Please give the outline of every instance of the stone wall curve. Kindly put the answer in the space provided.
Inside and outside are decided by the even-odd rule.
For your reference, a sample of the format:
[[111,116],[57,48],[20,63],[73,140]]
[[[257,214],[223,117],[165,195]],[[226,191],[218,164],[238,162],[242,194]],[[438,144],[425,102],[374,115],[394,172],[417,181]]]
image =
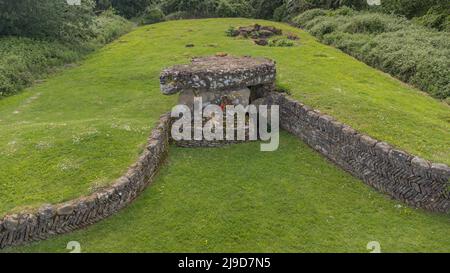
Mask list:
[[309,107],[297,101],[282,93],[272,93],[267,97],[268,103],[278,104],[280,108],[280,127],[303,140],[311,147],[329,159],[337,165],[381,192],[387,194],[393,198],[412,206],[434,212],[450,213],[450,168],[444,164],[431,162],[396,148],[385,142],[379,141],[365,134],[361,133],[331,117]]
[[90,195],[59,204],[53,205],[45,205],[34,211],[26,211],[15,214],[10,214],[0,219],[0,248],[18,245],[28,242],[46,239],[53,235],[67,233],[77,229],[82,228],[99,221],[112,215],[132,202],[153,180],[163,162],[168,150],[170,129],[170,114],[165,114],[161,116],[157,125],[153,130],[148,140],[144,151],[138,159],[128,170],[125,175],[116,180],[113,184]]

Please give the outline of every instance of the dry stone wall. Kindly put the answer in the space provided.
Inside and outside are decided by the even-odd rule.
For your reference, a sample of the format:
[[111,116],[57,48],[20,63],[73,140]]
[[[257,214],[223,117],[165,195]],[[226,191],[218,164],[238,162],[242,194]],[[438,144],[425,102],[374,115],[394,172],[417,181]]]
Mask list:
[[433,163],[395,148],[388,144],[374,139],[367,135],[360,133],[348,126],[337,121],[332,117],[324,114],[288,97],[284,94],[278,93],[272,93],[266,99],[268,104],[280,104],[280,127],[300,138],[313,148],[344,169],[376,189],[410,205],[432,211],[450,213],[450,169],[446,164]]
[[[276,104],[280,106],[280,124],[282,128],[298,137],[339,166],[378,190],[410,205],[432,211],[450,213],[450,169],[447,165],[430,162],[397,149],[384,142],[376,140],[367,135],[359,133],[350,127],[281,93],[272,92],[264,98],[266,104]],[[0,248],[17,245],[27,242],[45,239],[53,235],[65,233],[90,225],[115,213],[129,204],[152,182],[167,153],[170,139],[170,128],[171,122],[170,113],[161,116],[158,124],[150,136],[145,150],[136,163],[131,166],[127,173],[107,188],[96,192],[87,197],[83,197],[61,204],[43,206],[36,211],[8,215],[0,220]]]
[[131,166],[126,174],[120,178],[107,188],[94,193],[89,196],[76,199],[62,204],[54,205],[45,205],[36,211],[9,215],[0,220],[0,248],[17,245],[27,242],[45,239],[52,235],[66,233],[89,225],[110,216],[126,206],[136,198],[153,180],[155,175],[164,159],[168,149],[170,128],[170,114],[161,115],[159,122],[156,127],[152,132],[147,143],[146,148],[135,164]]

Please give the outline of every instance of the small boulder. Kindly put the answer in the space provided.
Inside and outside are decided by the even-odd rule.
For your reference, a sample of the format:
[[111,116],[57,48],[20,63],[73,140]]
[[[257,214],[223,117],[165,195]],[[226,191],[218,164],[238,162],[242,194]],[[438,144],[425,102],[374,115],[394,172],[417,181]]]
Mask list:
[[266,46],[268,45],[268,41],[265,39],[258,39],[254,40],[254,43],[261,46]]
[[299,40],[299,38],[296,34],[290,33],[288,35],[287,33],[287,38],[290,40]]
[[265,29],[259,31],[259,37],[262,37],[267,38],[275,35],[274,33],[268,30],[263,30]]
[[272,26],[263,26],[259,29],[262,30],[264,30],[272,32],[275,35],[282,35],[282,30]]

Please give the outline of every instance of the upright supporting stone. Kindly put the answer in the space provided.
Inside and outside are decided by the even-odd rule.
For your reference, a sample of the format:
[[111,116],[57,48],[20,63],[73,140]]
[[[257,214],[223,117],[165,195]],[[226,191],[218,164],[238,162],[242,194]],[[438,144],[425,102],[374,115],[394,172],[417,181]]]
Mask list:
[[[161,88],[161,92],[166,95],[170,95],[180,93],[179,100],[179,104],[187,105],[192,111],[194,108],[194,98],[199,96],[202,100],[203,108],[211,104],[218,105],[223,109],[228,105],[241,105],[245,107],[255,101],[268,95],[274,88],[274,84],[276,76],[276,69],[275,62],[271,60],[263,58],[220,56],[215,56],[211,57],[194,58],[190,64],[174,66],[163,71],[160,78]],[[202,140],[182,140],[174,142],[179,146],[188,147],[214,147],[221,146],[232,143],[243,142],[236,140],[216,140],[212,141]],[[246,127],[246,139],[249,140],[248,133],[248,127]],[[202,120],[205,123],[209,120]]]

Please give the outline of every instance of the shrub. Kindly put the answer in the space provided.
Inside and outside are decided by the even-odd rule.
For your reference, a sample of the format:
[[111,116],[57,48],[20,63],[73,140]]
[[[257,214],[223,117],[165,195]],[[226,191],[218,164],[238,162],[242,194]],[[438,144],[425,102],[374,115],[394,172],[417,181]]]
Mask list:
[[202,17],[211,17],[216,15],[217,0],[166,0],[161,3],[161,8],[165,14],[179,13],[183,13],[184,18],[189,17],[187,18]]
[[139,22],[141,25],[157,23],[158,22],[164,21],[164,17],[165,17],[164,13],[159,8],[155,7],[147,7],[146,11],[144,13],[140,18]]
[[322,9],[313,9],[306,11],[293,19],[292,22],[299,27],[305,27],[306,24],[312,20],[317,17],[326,15],[326,11]]
[[254,8],[254,16],[255,18],[268,19],[272,19],[273,17],[274,11],[283,4],[283,0],[250,0],[251,4]]
[[[255,14],[255,10],[252,6],[249,1],[245,0],[227,0],[235,10],[235,17],[240,17],[251,18]],[[220,14],[219,11],[218,14]]]
[[391,14],[395,14],[404,16],[408,18],[418,17],[424,15],[432,7],[444,3],[449,0],[383,0],[381,2],[382,6],[382,10],[386,13]]
[[216,11],[215,11],[218,17],[252,17],[254,13],[254,10],[248,1],[238,0],[219,0],[217,6]]
[[347,23],[344,27],[344,31],[350,33],[382,33],[388,31],[388,27],[389,21],[380,14],[374,14],[367,14],[354,16],[352,20]]
[[124,17],[129,19],[133,17],[136,17],[142,14],[146,9],[148,7],[153,4],[154,4],[152,0],[110,0],[112,6],[118,13]]
[[450,31],[450,2],[449,2],[445,5],[436,6],[432,8],[423,16],[415,19],[416,22],[427,27],[436,29],[440,31]]
[[95,3],[96,3],[95,8],[96,11],[105,11],[111,8],[112,6],[111,1],[109,0],[96,0]]
[[80,54],[68,46],[56,41],[52,42],[33,39],[34,38],[4,37],[0,39],[0,96],[12,95],[22,88],[32,83],[34,79],[40,76],[44,71],[48,71],[50,67],[74,61],[79,58]]
[[101,14],[101,15],[96,17],[92,26],[91,27],[94,37],[91,42],[95,43],[93,46],[94,48],[110,42],[129,31],[132,29],[132,25],[129,21],[118,15],[114,14],[113,10],[109,9]]
[[346,16],[353,15],[355,14],[355,10],[346,6],[342,6],[344,7],[331,11],[329,14],[333,16]]
[[337,29],[338,25],[336,22],[332,21],[319,21],[321,20],[316,18],[315,20],[311,21],[312,27],[308,30],[315,36],[321,38],[325,35],[333,32]]
[[237,13],[237,12],[234,8],[228,1],[224,0],[220,0],[218,3],[218,5],[216,11],[219,16],[224,17],[235,17]]
[[0,37],[0,97],[11,95],[17,92],[21,89],[29,85],[35,80],[45,75],[53,70],[55,66],[59,66],[79,60],[85,54],[93,49],[98,47],[105,43],[109,42],[120,35],[131,29],[132,25],[126,20],[119,16],[113,14],[112,11],[107,11],[94,19],[93,23],[86,31],[90,33],[90,39],[82,43],[68,43],[64,41],[53,40],[53,41],[34,38],[9,36],[7,37]]
[[366,0],[284,0],[283,5],[277,8],[274,13],[274,20],[284,21],[291,20],[296,16],[308,10],[320,8],[321,9],[335,9],[341,7],[347,7],[347,9],[340,10],[340,12],[349,12],[353,9],[363,9],[368,7]]
[[164,19],[168,21],[173,20],[179,20],[193,18],[193,16],[188,14],[187,12],[179,11],[177,12],[175,12],[168,15],[166,15]]
[[239,31],[233,26],[230,26],[226,31],[226,36],[230,37],[234,37],[238,35],[239,35]]
[[93,36],[87,30],[92,23],[95,17],[93,12],[94,4],[93,0],[86,0],[81,2],[82,4],[78,6],[77,5],[71,6],[67,4],[66,0],[32,0],[10,1],[0,0],[0,35],[12,35],[38,38],[57,39],[72,43],[79,43],[89,39]]
[[283,5],[274,10],[273,19],[273,20],[278,21],[288,21],[289,19],[289,18],[286,7],[287,6]]
[[283,3],[286,8],[286,12],[291,17],[311,9],[315,8],[317,6],[312,2],[314,1],[302,0],[287,0]]
[[450,47],[450,37],[444,33],[440,33],[417,25],[403,18],[384,14],[364,12],[345,13],[345,15],[338,11],[310,10],[293,19],[296,24],[304,28],[323,42],[336,47],[361,60],[372,66],[384,71],[429,93],[434,97],[444,99],[450,96]]
[[173,20],[191,18],[216,17],[251,17],[255,15],[255,10],[252,6],[250,1],[246,0],[164,0],[160,3],[160,7],[165,14],[168,14],[165,20]]
[[326,44],[335,46],[336,47],[347,53],[353,52],[350,54],[360,59],[363,58],[364,51],[366,46],[372,42],[370,35],[364,34],[352,34],[341,32],[334,32],[325,36],[322,41]]

